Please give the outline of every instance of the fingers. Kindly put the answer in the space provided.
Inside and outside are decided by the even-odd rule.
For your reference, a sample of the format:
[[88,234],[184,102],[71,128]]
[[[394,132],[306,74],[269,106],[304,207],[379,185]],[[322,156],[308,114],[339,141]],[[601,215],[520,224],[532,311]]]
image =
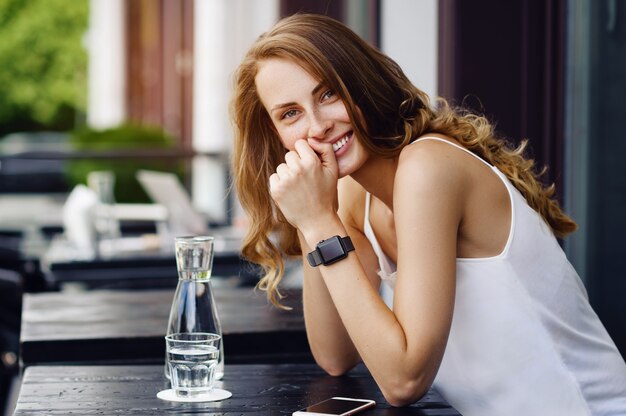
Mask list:
[[312,169],[319,165],[320,160],[318,155],[311,147],[306,140],[300,139],[294,143],[294,150],[290,151],[285,154],[285,162],[289,168],[295,172],[299,172],[302,170],[307,170]]
[[294,145],[295,150],[303,161],[311,163],[312,162],[318,163],[319,157],[314,148],[313,149],[308,141],[303,139],[299,139],[301,140],[296,141]]
[[[270,176],[270,187],[276,188],[281,181],[290,180],[295,178],[301,175],[305,172],[310,172],[320,165],[320,157],[316,152],[309,144],[306,140],[300,139],[294,143],[294,149],[286,153],[284,159],[286,161],[277,166],[275,173]],[[329,150],[332,152],[332,145]]]
[[328,143],[321,143],[317,141],[309,139],[308,143],[312,149],[319,155],[319,158],[324,166],[331,169],[336,170],[337,168],[337,163],[332,144]]
[[285,157],[285,162],[278,165],[275,172],[269,177],[270,192],[275,194],[280,193],[280,189],[284,188],[289,183],[294,181],[299,176],[302,171],[298,155],[294,152],[288,152]]
[[277,167],[276,172],[281,180],[289,176],[291,170],[287,164],[286,163],[282,163]]
[[291,169],[298,170],[299,166],[301,163],[301,158],[297,152],[293,151],[289,151],[289,152],[285,154],[285,164]]
[[270,175],[268,185],[269,183],[269,189],[270,195],[277,203],[281,200],[283,195],[287,192],[288,185],[291,181],[292,175],[288,167],[284,162],[277,167],[276,172]]
[[270,190],[277,190],[281,182],[286,180],[292,176],[289,168],[286,163],[281,163],[276,169],[275,173],[270,175],[269,180]]
[[277,187],[280,180],[278,174],[276,173],[274,173],[270,175],[269,180],[269,186],[270,194],[273,195],[275,190]]
[[[328,209],[332,204],[332,199],[336,198],[337,182],[337,176],[336,171],[329,172],[321,161],[319,156],[306,140],[298,140],[294,145],[293,149],[285,154],[284,161],[277,166],[275,172],[270,175],[268,184],[270,195],[277,207],[283,214],[289,223],[296,227],[304,221],[308,221]],[[332,154],[332,163],[336,163]]]

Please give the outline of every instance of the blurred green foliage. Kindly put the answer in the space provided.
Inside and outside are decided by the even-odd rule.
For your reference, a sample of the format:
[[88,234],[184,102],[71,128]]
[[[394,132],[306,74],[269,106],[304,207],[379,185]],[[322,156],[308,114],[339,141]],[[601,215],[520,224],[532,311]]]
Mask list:
[[[116,201],[123,203],[138,203],[151,202],[135,178],[136,170],[145,169],[176,173],[184,184],[184,160],[171,158],[161,159],[155,158],[151,159],[141,158],[135,159],[119,159],[115,160],[103,159],[83,159],[70,161],[67,168],[68,182],[73,185],[81,183],[86,184],[87,174],[92,171],[111,170],[115,175],[115,187],[114,192]],[[73,149],[78,152],[82,150],[95,151],[107,151],[175,149],[177,145],[175,139],[158,127],[143,126],[131,124],[124,124],[117,127],[103,130],[98,130],[85,127],[76,130],[71,133],[71,141]]]
[[87,55],[83,42],[88,23],[88,0],[0,0],[0,136],[17,131],[53,130],[58,131],[69,130],[75,127],[76,121],[84,118],[86,103]]

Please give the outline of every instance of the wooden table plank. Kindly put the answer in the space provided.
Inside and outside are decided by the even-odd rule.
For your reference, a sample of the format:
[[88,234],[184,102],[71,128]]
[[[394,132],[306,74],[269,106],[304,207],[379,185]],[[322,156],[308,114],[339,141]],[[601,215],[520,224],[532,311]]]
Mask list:
[[[158,363],[163,361],[165,352],[164,337],[174,290],[110,291],[95,290],[83,292],[64,292],[25,294],[23,304],[21,338],[21,358],[25,366],[34,364],[67,362],[86,363],[141,361],[145,363]],[[312,362],[305,333],[300,290],[295,288],[287,292],[286,304],[294,309],[287,311],[270,306],[266,300],[264,292],[255,292],[253,288],[222,285],[214,285],[214,293],[224,334],[225,358],[227,363],[271,362],[279,357],[287,362]]]
[[361,413],[366,416],[460,415],[433,390],[411,407],[393,408],[387,405],[377,386],[363,365],[359,366],[344,377],[330,377],[314,364],[287,364],[283,365],[226,365],[224,381],[217,382],[217,386],[232,391],[233,397],[222,402],[204,403],[175,403],[163,401],[156,397],[157,392],[169,386],[164,377],[162,366],[36,366],[25,369],[22,386],[14,415],[65,415],[69,414],[92,415],[128,415],[184,414],[233,416],[264,415],[289,415],[300,408],[333,396],[368,398],[377,401],[377,408]]

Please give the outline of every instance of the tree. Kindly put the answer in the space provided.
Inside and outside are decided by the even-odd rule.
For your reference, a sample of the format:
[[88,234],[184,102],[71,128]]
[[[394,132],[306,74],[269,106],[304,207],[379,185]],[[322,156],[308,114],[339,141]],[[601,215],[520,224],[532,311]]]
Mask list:
[[75,121],[84,117],[86,106],[86,89],[87,54],[82,44],[88,21],[88,0],[0,0],[0,136],[17,131],[53,130],[58,131],[70,130],[77,126]]

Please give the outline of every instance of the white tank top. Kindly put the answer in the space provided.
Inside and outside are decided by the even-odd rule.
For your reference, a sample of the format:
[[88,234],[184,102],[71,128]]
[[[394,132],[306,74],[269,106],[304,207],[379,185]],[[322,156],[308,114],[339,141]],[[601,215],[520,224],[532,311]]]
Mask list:
[[[503,173],[463,147],[436,137],[426,137],[416,141],[437,140],[454,146],[476,157],[490,167],[503,181],[510,195],[512,217],[508,241],[500,255],[487,258],[457,258],[454,314],[445,353],[433,386],[464,416],[516,415],[525,416],[626,415],[626,364],[588,301],[586,290],[543,218],[527,204],[525,199]],[[381,294],[387,305],[392,306],[397,267],[382,251],[369,222],[370,193],[366,197],[364,232],[378,257],[382,281]]]

